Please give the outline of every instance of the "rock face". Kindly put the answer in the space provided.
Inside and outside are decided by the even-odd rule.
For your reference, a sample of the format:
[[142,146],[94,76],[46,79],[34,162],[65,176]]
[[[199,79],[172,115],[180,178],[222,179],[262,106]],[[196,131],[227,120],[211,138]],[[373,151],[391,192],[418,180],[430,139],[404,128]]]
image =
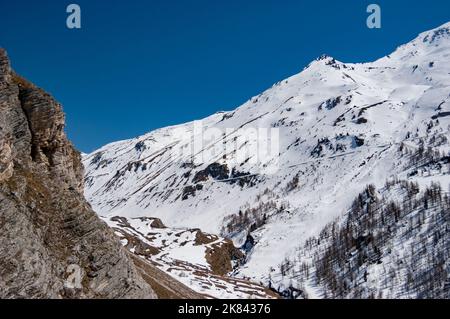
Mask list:
[[149,284],[144,280],[131,259],[109,227],[98,218],[83,197],[83,170],[80,155],[68,140],[64,132],[64,116],[61,106],[50,95],[18,76],[12,71],[5,51],[0,48],[0,298],[152,298],[156,296]]

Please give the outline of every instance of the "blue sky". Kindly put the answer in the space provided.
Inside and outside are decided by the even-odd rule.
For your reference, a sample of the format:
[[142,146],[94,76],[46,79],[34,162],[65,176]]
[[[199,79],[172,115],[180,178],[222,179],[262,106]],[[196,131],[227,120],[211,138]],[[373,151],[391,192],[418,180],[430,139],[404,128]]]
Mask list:
[[[0,46],[7,49],[16,71],[51,93],[63,104],[67,117],[67,129],[69,136],[80,150],[87,152],[113,141],[138,136],[153,129],[201,118],[221,110],[231,110],[280,80],[298,72],[313,59],[325,53],[345,62],[361,62],[373,60],[391,52],[399,45],[409,41],[421,32],[438,26],[450,20],[450,0],[418,1],[397,0],[378,1],[350,0],[346,1],[230,0],[225,1],[211,0],[148,1],[138,0],[56,0],[22,1],[2,0],[0,4]],[[82,30],[70,30],[66,28],[66,6],[74,1],[82,7]],[[367,17],[366,8],[371,3],[378,3],[382,9],[382,28],[378,30],[367,29],[365,22]]]

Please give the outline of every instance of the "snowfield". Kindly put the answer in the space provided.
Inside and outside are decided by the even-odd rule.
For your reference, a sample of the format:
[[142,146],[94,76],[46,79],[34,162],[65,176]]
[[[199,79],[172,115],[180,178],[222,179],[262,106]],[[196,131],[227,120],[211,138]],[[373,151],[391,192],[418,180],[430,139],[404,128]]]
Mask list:
[[[128,218],[157,217],[170,227],[193,228],[232,239],[238,248],[245,244],[246,261],[238,266],[231,275],[256,281],[281,291],[306,290],[310,297],[324,297],[317,282],[282,274],[280,266],[312,237],[316,237],[332,221],[345,217],[356,197],[370,184],[381,191],[388,180],[401,179],[417,182],[422,189],[438,181],[446,193],[450,184],[449,168],[445,158],[450,155],[450,23],[423,33],[391,54],[372,63],[356,64],[340,62],[326,55],[314,61],[300,73],[277,83],[271,88],[248,101],[234,111],[217,113],[201,121],[204,128],[235,129],[234,133],[215,136],[206,142],[200,152],[209,152],[213,146],[217,151],[213,158],[203,163],[194,162],[191,157],[174,156],[200,138],[194,134],[194,122],[160,129],[134,139],[112,143],[84,157],[85,173],[85,194],[95,211],[107,221],[116,216]],[[271,160],[279,162],[279,168],[274,174],[265,165],[255,165],[251,158],[257,154],[249,152],[245,158],[223,146],[235,145],[234,149],[251,148],[259,141],[238,136],[246,128],[277,128],[279,132],[279,151]],[[168,253],[174,258],[200,265],[203,257],[196,247],[175,248]],[[413,155],[425,151],[433,152],[433,163],[412,160]],[[377,285],[379,266],[367,276],[373,285]],[[191,141],[179,136],[180,130],[193,136]],[[312,253],[303,253],[307,260]]]

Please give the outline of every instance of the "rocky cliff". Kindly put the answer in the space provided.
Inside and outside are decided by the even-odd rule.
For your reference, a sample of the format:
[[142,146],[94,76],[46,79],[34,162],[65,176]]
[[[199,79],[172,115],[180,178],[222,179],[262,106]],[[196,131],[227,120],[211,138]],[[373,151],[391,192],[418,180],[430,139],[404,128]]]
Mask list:
[[80,155],[68,140],[64,132],[65,121],[61,106],[50,95],[18,76],[12,71],[6,52],[0,48],[0,298],[152,298],[156,296],[149,284],[145,281],[110,228],[98,218],[82,195],[83,185],[83,168]]
[[[379,225],[356,214],[347,218],[355,229],[356,239],[348,244],[326,246],[324,241],[310,254],[311,269],[318,269],[318,281],[306,275],[304,245],[321,236],[336,219],[350,214],[354,202],[368,185],[373,185],[381,199],[385,194],[397,206],[404,206],[403,191],[384,191],[384,185],[394,179],[420,185],[414,200],[419,201],[433,184],[440,185],[443,193],[449,193],[450,167],[448,163],[450,147],[450,22],[424,33],[377,61],[364,63],[343,63],[329,56],[323,56],[312,62],[299,73],[279,82],[232,111],[216,113],[199,121],[159,129],[133,139],[111,143],[84,157],[86,197],[100,216],[126,218],[130,220],[146,217],[159,218],[170,228],[199,228],[204,232],[233,240],[235,246],[244,248],[246,254],[245,263],[238,266],[233,275],[261,283],[278,291],[285,297],[351,297],[418,298],[443,296],[448,291],[435,288],[442,284],[441,275],[450,273],[447,249],[449,243],[442,230],[442,214],[436,209],[426,209],[420,216],[421,223],[431,227],[427,231],[409,220],[418,218],[418,212],[403,208],[404,217],[395,219],[387,238],[384,234],[387,221]],[[358,236],[377,238],[375,265],[367,263],[365,249],[372,244],[360,244]],[[354,247],[361,258],[354,269],[348,272],[347,256],[355,253]],[[427,242],[427,234],[433,234],[437,243],[431,252]],[[405,232],[403,223],[409,223],[415,231]],[[429,267],[422,267],[421,256],[434,262],[425,262]],[[360,290],[360,279],[367,282],[367,289]],[[380,205],[380,210],[390,209],[390,205]],[[428,268],[437,264],[436,273]],[[348,288],[341,291],[340,283]],[[331,235],[321,237],[345,238]],[[429,279],[433,273],[437,279]]]

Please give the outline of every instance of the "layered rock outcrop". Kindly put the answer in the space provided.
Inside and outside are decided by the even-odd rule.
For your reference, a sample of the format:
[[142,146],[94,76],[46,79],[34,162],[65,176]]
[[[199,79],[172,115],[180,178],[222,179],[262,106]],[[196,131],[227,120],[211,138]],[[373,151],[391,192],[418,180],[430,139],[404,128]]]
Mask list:
[[83,170],[80,155],[68,140],[64,132],[64,115],[60,104],[42,90],[18,76],[12,71],[6,52],[0,48],[0,298],[152,298],[156,296],[149,284],[144,279],[110,228],[97,217],[83,196]]

